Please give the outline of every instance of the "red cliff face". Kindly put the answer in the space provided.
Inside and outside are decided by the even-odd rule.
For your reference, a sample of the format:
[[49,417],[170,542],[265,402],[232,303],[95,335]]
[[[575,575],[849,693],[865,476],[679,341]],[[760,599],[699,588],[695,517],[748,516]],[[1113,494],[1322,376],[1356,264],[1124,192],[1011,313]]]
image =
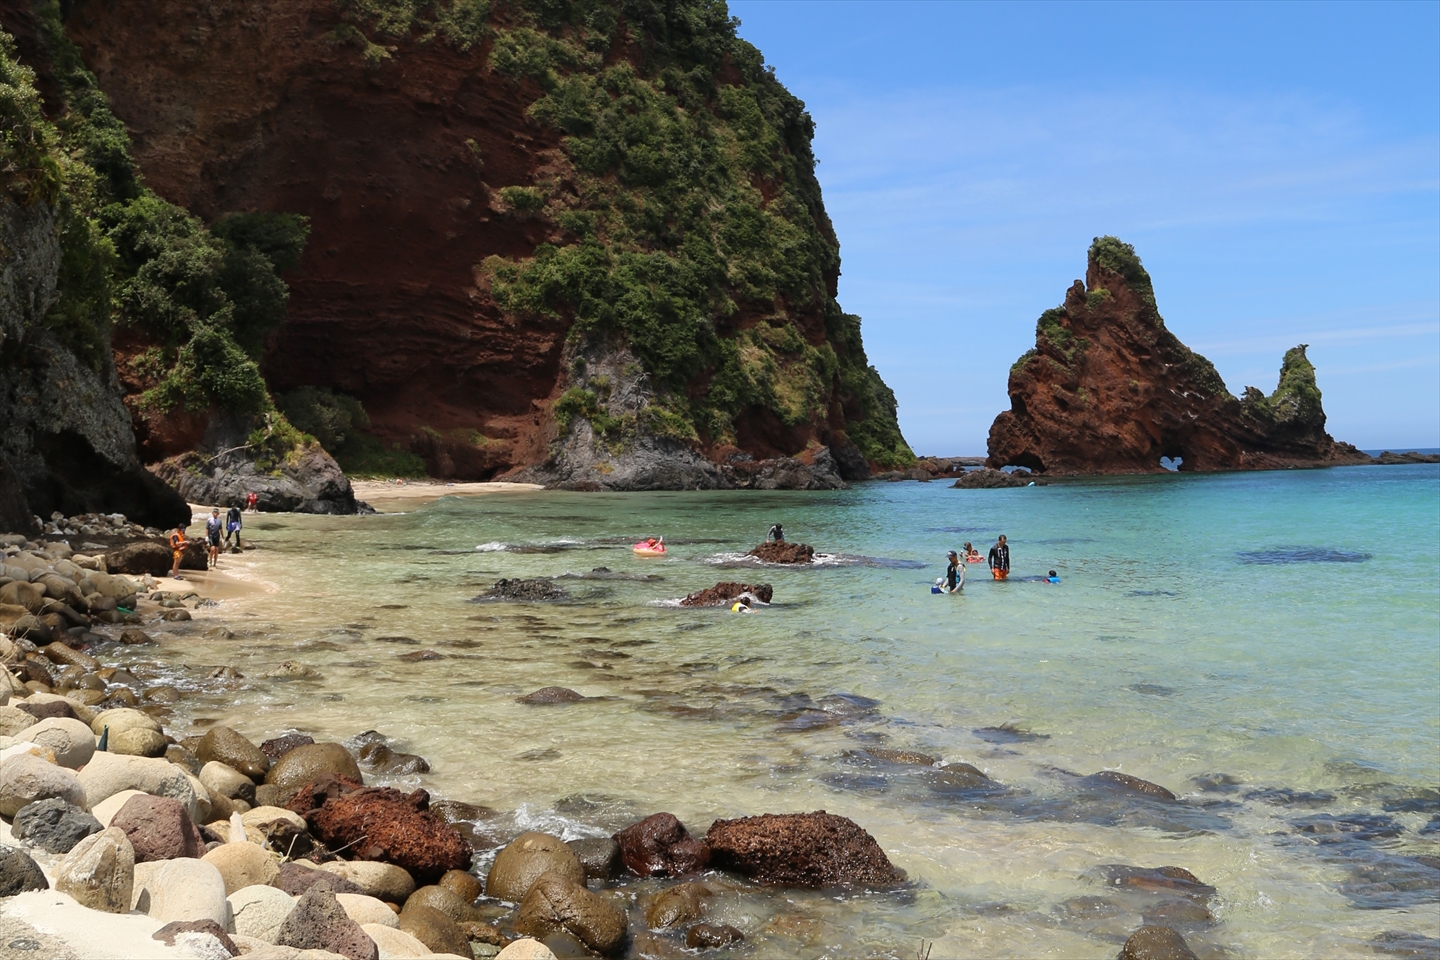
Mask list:
[[1182,470],[1206,471],[1321,466],[1371,461],[1351,445],[1334,441],[1327,433],[1314,373],[1302,345],[1286,353],[1277,390],[1268,397],[1249,386],[1242,401],[1231,394],[1211,363],[1182,344],[1159,315],[1148,276],[1129,245],[1108,237],[1097,239],[1090,252],[1085,282],[1075,281],[1061,307],[1044,312],[1037,324],[1036,346],[1012,367],[1008,388],[1012,407],[997,417],[990,430],[988,466],[1017,465],[1053,475],[1162,473],[1161,458],[1180,458]]

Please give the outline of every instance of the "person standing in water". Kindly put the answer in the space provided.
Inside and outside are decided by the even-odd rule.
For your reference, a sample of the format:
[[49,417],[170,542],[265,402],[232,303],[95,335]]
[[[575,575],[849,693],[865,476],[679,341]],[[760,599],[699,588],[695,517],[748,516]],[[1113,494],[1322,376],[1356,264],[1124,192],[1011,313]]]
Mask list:
[[217,566],[223,530],[223,522],[219,514],[218,508],[212,508],[212,516],[206,520],[206,536],[208,551],[208,566],[212,568]]
[[945,577],[947,591],[953,594],[963,588],[965,575],[963,565],[956,551],[952,550],[948,552],[948,564]]
[[780,542],[784,542],[784,534],[782,525],[776,522],[769,530],[767,537],[767,541]]
[[168,538],[173,560],[170,578],[177,580],[184,580],[179,574],[180,566],[187,543],[185,532],[185,525],[181,524],[176,526]]
[[1002,534],[998,538],[997,542],[989,551],[987,563],[995,580],[1007,580],[1010,567],[1010,557],[1006,536]]
[[241,546],[242,512],[238,504],[232,504],[227,512],[226,521],[226,531],[225,541],[228,546],[231,537],[233,534],[235,550],[239,550]]

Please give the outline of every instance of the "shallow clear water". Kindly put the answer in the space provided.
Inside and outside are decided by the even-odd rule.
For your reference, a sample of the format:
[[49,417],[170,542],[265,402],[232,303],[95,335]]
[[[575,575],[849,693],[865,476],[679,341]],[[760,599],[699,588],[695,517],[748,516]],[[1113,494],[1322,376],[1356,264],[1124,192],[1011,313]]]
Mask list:
[[[234,640],[206,639],[204,618],[163,644],[163,669],[190,688],[175,723],[223,721],[258,739],[293,728],[338,739],[375,727],[433,763],[422,783],[434,793],[496,808],[498,835],[527,826],[597,836],[663,808],[702,834],[715,817],[824,809],[859,821],[915,882],[906,892],[846,898],[793,894],[785,904],[739,892],[721,899],[718,915],[751,935],[736,956],[914,956],[920,940],[935,941],[932,956],[1109,956],[1158,899],[1106,889],[1104,864],[1181,865],[1215,888],[1212,922],[1183,927],[1201,956],[1375,956],[1370,939],[1386,930],[1440,935],[1440,872],[1406,857],[1440,854],[1440,467],[1411,466],[1101,480],[1008,490],[953,490],[945,484],[880,483],[827,493],[496,494],[368,518],[260,517],[246,527],[262,550],[226,564],[277,585],[278,592],[204,611],[234,629]],[[947,550],[969,539],[983,552],[1001,531],[1012,543],[1012,581],[993,584],[975,564],[961,596],[931,595]],[[567,603],[467,603],[497,578],[584,574],[596,567],[660,580],[562,578]],[[776,603],[749,617],[663,604],[723,579],[773,583]],[[834,559],[805,569],[759,567],[738,559],[774,522]],[[978,788],[940,770],[878,760],[865,749],[906,749],[979,766],[999,784]],[[1081,776],[1116,769],[1170,788],[1179,804],[1108,793]],[[564,706],[522,706],[514,697],[556,683],[596,699]],[[321,670],[321,681],[278,683],[257,678],[286,658]],[[671,551],[663,561],[633,558],[628,543],[663,533]],[[233,664],[250,678],[233,689],[202,679],[213,664]],[[443,658],[417,663],[399,658],[428,648]],[[661,955],[673,947],[643,939],[636,948]],[[1054,567],[1062,585],[1029,581]]]

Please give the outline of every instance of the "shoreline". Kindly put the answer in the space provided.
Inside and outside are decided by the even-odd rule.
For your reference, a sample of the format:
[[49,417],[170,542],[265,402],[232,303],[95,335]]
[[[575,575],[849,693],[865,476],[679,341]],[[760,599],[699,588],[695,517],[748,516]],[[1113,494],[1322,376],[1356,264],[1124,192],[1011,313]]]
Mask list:
[[350,482],[356,498],[367,503],[378,512],[394,512],[395,507],[412,508],[422,506],[447,496],[476,497],[502,492],[528,492],[542,490],[543,485],[526,483],[490,482],[450,482],[426,479],[398,481],[370,480],[358,480]]

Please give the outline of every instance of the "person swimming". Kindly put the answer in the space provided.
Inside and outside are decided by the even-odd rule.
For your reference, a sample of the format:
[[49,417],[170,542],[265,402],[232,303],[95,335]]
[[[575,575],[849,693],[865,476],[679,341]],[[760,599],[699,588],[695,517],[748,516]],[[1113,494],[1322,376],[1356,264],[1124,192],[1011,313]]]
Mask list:
[[1054,569],[1049,571],[1045,581],[1052,584],[1059,584],[1061,581]]
[[747,614],[753,612],[750,596],[742,594],[730,608],[732,613],[743,613]]

